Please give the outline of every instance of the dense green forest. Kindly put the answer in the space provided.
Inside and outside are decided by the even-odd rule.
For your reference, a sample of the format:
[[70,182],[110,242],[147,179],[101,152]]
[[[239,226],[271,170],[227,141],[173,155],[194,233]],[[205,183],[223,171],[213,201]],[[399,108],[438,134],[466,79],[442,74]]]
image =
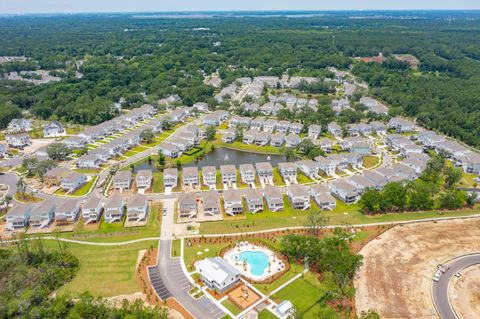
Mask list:
[[[229,17],[222,15],[202,19],[185,16],[180,19],[167,19],[157,15],[137,17],[132,15],[25,16],[0,18],[0,55],[25,55],[38,62],[38,66],[47,70],[64,69],[63,81],[36,86],[10,81],[0,81],[0,107],[7,117],[17,113],[19,108],[28,110],[40,118],[49,118],[84,124],[94,124],[113,117],[112,104],[124,98],[124,107],[128,108],[144,103],[143,93],[147,94],[147,101],[151,102],[170,94],[179,94],[187,106],[201,100],[215,106],[214,89],[203,83],[204,75],[218,70],[226,85],[241,76],[280,75],[286,70],[293,75],[324,76],[327,65],[344,69],[353,66],[353,73],[366,81],[370,86],[371,93],[392,105],[392,114],[402,113],[416,118],[427,127],[440,130],[476,146],[480,145],[480,32],[480,12],[413,12],[391,13],[353,13],[343,12],[298,18],[237,16]],[[410,69],[403,63],[367,64],[353,61],[352,57],[376,55],[380,52],[387,56],[398,53],[410,53],[421,61],[418,69]],[[30,70],[36,66],[29,61],[0,64],[0,73],[22,70]],[[311,119],[322,118],[325,113],[324,109]],[[75,70],[83,74],[82,78],[75,77]],[[7,111],[3,111],[6,105],[11,105]]]
[[120,308],[112,308],[103,300],[86,293],[74,301],[66,296],[53,297],[52,293],[63,284],[74,278],[79,266],[79,260],[72,255],[59,243],[60,251],[46,251],[41,241],[21,241],[16,248],[0,248],[0,318],[36,318],[40,319],[53,318],[63,319],[68,318],[127,318],[164,319],[169,318],[163,309],[151,308],[145,308],[142,303],[124,303]]

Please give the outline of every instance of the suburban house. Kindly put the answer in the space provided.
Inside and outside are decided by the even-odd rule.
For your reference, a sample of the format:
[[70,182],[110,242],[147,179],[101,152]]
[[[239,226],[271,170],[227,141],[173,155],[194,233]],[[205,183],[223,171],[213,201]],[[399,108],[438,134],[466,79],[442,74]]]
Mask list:
[[285,140],[287,148],[288,147],[293,148],[297,147],[300,143],[301,142],[301,138],[295,133],[290,133],[290,134],[286,136]]
[[308,136],[311,140],[315,141],[320,136],[321,132],[321,126],[316,124],[313,124],[308,127]]
[[299,123],[298,123],[294,122],[296,123],[291,123],[290,126],[290,132],[293,133],[298,134],[296,135],[300,134],[303,129],[303,124]]
[[52,199],[47,199],[42,202],[34,206],[30,212],[30,223],[31,227],[38,228],[42,228],[46,227],[50,224],[53,219],[55,214],[55,210],[57,206],[55,201]]
[[350,149],[351,152],[354,153],[363,155],[367,155],[371,154],[371,145],[367,142],[360,141],[358,142],[353,143]]
[[471,152],[464,155],[457,156],[456,161],[456,165],[461,166],[465,173],[472,174],[480,174],[480,154],[475,152]]
[[432,131],[422,131],[417,134],[417,141],[421,143],[425,147],[429,149],[434,149],[437,147],[438,143],[445,141],[445,137],[441,135],[439,135]]
[[256,130],[247,130],[243,132],[243,140],[242,138],[243,143],[247,144],[251,144],[255,143],[255,141],[256,137],[259,132]]
[[123,221],[122,220],[124,213],[125,201],[121,194],[117,190],[108,198],[104,206],[104,216],[105,222],[110,223]]
[[139,170],[136,175],[136,182],[137,188],[148,189],[151,187],[152,181],[152,171],[148,169],[144,169],[146,170]]
[[126,170],[128,171],[118,171],[113,178],[112,182],[113,184],[114,189],[122,191],[130,189],[132,182],[132,174],[130,170]]
[[146,220],[148,211],[148,203],[147,198],[145,195],[141,194],[135,194],[128,200],[127,207],[127,220],[130,221],[142,221]]
[[269,144],[270,140],[271,134],[266,132],[258,132],[255,136],[255,144],[259,145],[260,146],[265,146]]
[[270,162],[260,162],[255,164],[256,169],[260,182],[261,183],[273,185],[273,168]]
[[275,120],[271,119],[267,119],[264,124],[263,130],[266,132],[271,133],[272,133],[276,130],[278,122]]
[[287,134],[290,130],[291,123],[287,121],[283,120],[278,122],[276,128],[277,132],[281,132],[282,133]]
[[352,185],[342,180],[337,180],[330,183],[329,186],[330,189],[332,194],[343,201],[348,204],[354,203],[357,201],[359,192],[357,188],[356,188]]
[[202,198],[204,215],[207,216],[215,216],[220,214],[220,208],[219,206],[220,202],[218,193],[214,190],[210,190],[202,193]]
[[278,168],[281,175],[284,181],[292,184],[297,182],[297,167],[294,163],[288,162],[278,163]]
[[64,167],[58,166],[51,169],[44,174],[44,182],[47,187],[60,186],[61,183],[63,178],[70,174],[71,171]]
[[102,209],[102,203],[100,198],[95,196],[91,196],[85,203],[82,208],[82,213],[83,219],[85,224],[94,223],[98,222],[100,220]]
[[424,151],[423,147],[420,146],[415,144],[411,144],[409,145],[405,145],[400,148],[400,153],[403,157],[407,157],[411,154],[413,153],[420,154],[424,152]]
[[178,183],[178,169],[176,168],[167,168],[169,169],[165,169],[163,175],[164,186],[167,187],[177,187]]
[[77,161],[77,164],[76,162],[78,168],[87,169],[95,169],[99,168],[102,162],[102,160],[98,158],[95,154],[85,154],[80,157]]
[[216,186],[216,180],[217,174],[216,167],[214,166],[205,166],[203,167],[202,168],[202,172],[203,184],[210,187],[211,188]]
[[192,218],[196,217],[197,213],[197,199],[195,194],[190,192],[188,193],[180,193],[178,198],[178,202],[179,218]]
[[442,142],[437,143],[436,150],[438,152],[442,151],[446,153],[449,156],[455,158],[463,156],[471,152],[468,148],[462,145],[455,141],[446,140]]
[[87,140],[81,137],[77,136],[73,136],[63,140],[63,141],[69,149],[80,149],[85,147],[87,143]]
[[362,174],[363,176],[364,177],[374,183],[376,189],[379,189],[386,185],[388,183],[388,179],[384,176],[374,171],[365,170]]
[[365,190],[376,187],[376,184],[371,181],[363,176],[359,175],[353,175],[346,180],[349,184],[353,185],[355,188],[359,190],[359,194],[363,193]]
[[242,183],[250,185],[255,183],[255,179],[256,171],[253,165],[251,164],[241,164],[239,167]]
[[194,147],[199,145],[200,141],[199,137],[194,133],[188,132],[179,132],[176,136],[185,140],[186,140]]
[[229,124],[229,128],[233,128],[238,126],[242,126],[245,128],[251,127],[250,126],[251,118],[247,117],[243,117],[235,115],[230,119]]
[[342,135],[342,128],[337,123],[333,122],[332,122],[328,124],[327,129],[329,133],[336,137],[341,137]]
[[7,133],[12,133],[14,134],[24,132],[28,132],[32,131],[32,122],[29,120],[22,118],[20,119],[12,119],[8,125],[7,128]]
[[228,187],[232,187],[236,184],[237,180],[237,176],[236,167],[233,165],[221,165],[220,167],[220,171],[222,183]]
[[81,186],[87,182],[87,178],[86,175],[78,173],[79,172],[71,171],[73,172],[69,172],[69,174],[62,178],[61,183],[61,185],[62,189],[68,192],[72,192],[76,190],[81,187]]
[[412,132],[415,130],[415,124],[412,122],[403,118],[399,117],[393,117],[388,123],[388,127],[394,129],[397,133]]
[[198,103],[193,104],[192,108],[198,111],[199,112],[207,112],[208,110],[208,104],[203,102],[196,102]]
[[321,210],[331,210],[335,209],[336,205],[336,200],[330,193],[330,191],[326,185],[322,184],[313,184],[310,189],[310,193],[316,204]]
[[231,189],[223,192],[224,205],[225,213],[232,216],[243,213],[243,207],[242,196],[240,192],[237,190]]
[[253,129],[255,129],[259,131],[262,131],[264,126],[265,120],[264,118],[257,118],[253,120],[252,120],[250,124],[250,128]]
[[44,138],[52,138],[56,137],[65,136],[66,135],[66,131],[62,124],[57,121],[54,121],[49,124],[45,126],[44,125],[43,132]]
[[296,209],[305,210],[309,208],[310,208],[311,204],[310,203],[310,195],[309,188],[306,186],[298,184],[293,184],[287,188],[287,195],[289,198],[293,208]]
[[198,168],[196,167],[185,167],[183,168],[182,177],[183,187],[187,187],[194,188],[198,186],[199,184],[199,175]]
[[387,126],[383,123],[378,121],[373,121],[369,123],[370,127],[371,127],[372,133],[382,134],[382,135],[386,134],[387,130]]
[[19,133],[17,134],[8,134],[5,136],[7,144],[11,147],[18,148],[22,149],[23,148],[32,144],[29,135],[26,133]]
[[295,309],[292,303],[288,300],[283,300],[275,309],[275,313],[278,318],[290,318],[295,313]]
[[332,153],[333,145],[333,141],[327,138],[322,138],[318,143],[319,147],[320,145],[321,150],[328,154]]
[[271,140],[270,142],[271,146],[277,147],[281,147],[284,144],[285,140],[285,134],[283,133],[278,132],[271,135]]
[[407,166],[411,168],[419,175],[426,169],[428,160],[425,160],[421,158],[413,156],[408,157],[402,161],[402,164]]
[[232,143],[235,141],[236,137],[236,130],[232,128],[225,130],[225,131],[222,137],[222,141],[225,143]]
[[65,201],[56,209],[54,219],[57,226],[62,225],[66,225],[74,223],[78,218],[80,211],[80,201],[68,200],[69,201]]
[[160,152],[165,156],[171,157],[172,158],[176,158],[181,155],[181,152],[179,148],[171,143],[165,142],[166,143],[162,143],[159,147],[159,152]]
[[199,275],[203,283],[210,289],[215,291],[220,294],[227,291],[235,286],[241,282],[241,275],[240,271],[235,268],[231,265],[227,261],[220,257],[213,258],[207,258],[196,263],[196,268]]
[[319,168],[318,163],[315,162],[311,160],[300,160],[295,163],[295,164],[300,171],[307,176],[312,179],[318,177],[318,172]]
[[187,151],[194,147],[193,143],[186,139],[179,137],[176,136],[170,139],[169,138],[168,144],[170,144],[179,149],[182,153]]
[[412,168],[407,165],[405,165],[402,163],[396,163],[392,165],[392,168],[398,176],[402,179],[411,181],[417,178],[418,176],[417,172]]
[[386,106],[382,103],[375,99],[371,97],[361,97],[359,101],[362,104],[367,107],[369,111],[379,114],[388,114],[388,107]]
[[228,118],[228,111],[218,110],[204,117],[202,124],[205,125],[218,126],[224,121]]
[[279,211],[283,210],[284,207],[283,196],[281,192],[277,187],[269,185],[265,185],[264,192],[265,200],[269,210],[273,212]]
[[6,229],[10,230],[23,229],[27,227],[29,223],[30,215],[33,206],[30,204],[17,203],[6,215]]
[[248,211],[253,214],[258,212],[263,211],[263,205],[264,207],[263,199],[263,195],[261,190],[253,189],[247,189],[245,192],[245,199]]
[[111,150],[104,146],[103,146],[96,149],[90,151],[89,154],[94,155],[99,159],[104,162],[111,158],[111,154],[112,154]]

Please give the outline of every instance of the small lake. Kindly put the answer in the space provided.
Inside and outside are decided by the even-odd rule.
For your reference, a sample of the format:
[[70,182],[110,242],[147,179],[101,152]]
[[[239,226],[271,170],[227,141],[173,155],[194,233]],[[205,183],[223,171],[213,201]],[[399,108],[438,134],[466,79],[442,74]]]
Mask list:
[[260,162],[269,162],[275,167],[278,163],[283,162],[287,162],[286,156],[280,155],[272,155],[253,153],[246,152],[238,150],[223,148],[216,148],[202,158],[197,161],[192,162],[184,165],[187,166],[196,166],[200,167],[209,166],[216,166],[217,168],[222,165],[232,164],[238,166],[242,164],[253,164]]
[[[218,169],[220,165],[234,164],[237,167],[242,164],[254,164],[260,162],[270,162],[274,168],[281,162],[287,162],[287,158],[282,155],[272,155],[253,153],[246,152],[238,150],[223,148],[216,148],[197,161],[194,161],[186,164],[183,166],[189,167],[196,166],[200,168],[200,169],[205,166],[214,166]],[[138,170],[149,169],[154,172],[158,172],[156,165],[156,161],[152,160],[150,165],[147,160],[143,163],[134,167],[134,173],[137,173]],[[296,161],[295,157],[289,161]]]

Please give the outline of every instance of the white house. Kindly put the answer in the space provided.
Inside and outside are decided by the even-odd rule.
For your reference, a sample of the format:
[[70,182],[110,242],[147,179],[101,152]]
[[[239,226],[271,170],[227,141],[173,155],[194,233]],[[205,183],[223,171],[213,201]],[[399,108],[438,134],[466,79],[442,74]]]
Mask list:
[[45,126],[44,125],[43,132],[45,138],[52,138],[56,137],[65,136],[66,135],[66,131],[62,124],[57,121],[54,121],[49,124]]
[[254,166],[251,164],[241,164],[239,167],[241,178],[242,182],[249,185],[254,184],[256,172]]
[[57,225],[61,225],[70,224],[76,221],[78,218],[80,211],[80,201],[68,200],[66,200],[56,209],[54,218]]
[[243,213],[243,207],[242,196],[240,192],[237,190],[231,189],[223,192],[224,204],[225,213],[232,216]]
[[139,170],[136,175],[136,182],[137,188],[148,189],[151,187],[152,179],[152,171],[148,169],[144,169],[146,170]]
[[6,215],[6,229],[10,230],[23,229],[27,227],[29,223],[30,215],[33,206],[30,204],[17,203]]
[[346,203],[349,204],[353,203],[357,201],[359,192],[357,188],[356,188],[352,185],[342,180],[337,180],[330,183],[329,187],[333,195],[340,199]]
[[220,171],[222,182],[222,184],[227,185],[227,187],[232,187],[236,184],[237,180],[236,167],[233,165],[221,165],[220,167]]
[[116,190],[120,190],[122,193],[122,191],[130,189],[132,182],[132,174],[130,170],[126,170],[128,171],[118,171],[113,178],[112,183],[113,181],[113,186]]
[[203,184],[209,187],[210,188],[212,188],[216,186],[216,183],[217,171],[215,166],[205,166],[203,167],[202,168],[202,172]]
[[183,187],[187,187],[194,188],[198,186],[199,184],[199,177],[198,168],[196,167],[185,167],[182,173],[182,177]]
[[326,185],[320,184],[313,184],[310,189],[310,193],[316,204],[321,210],[331,210],[335,209],[336,205],[336,199],[332,196],[330,195],[330,191]]
[[265,200],[270,211],[274,212],[283,210],[284,207],[283,196],[279,189],[277,187],[269,185],[265,185],[264,192]]
[[31,144],[31,141],[29,135],[25,133],[20,133],[18,134],[7,134],[5,138],[7,143],[10,147],[19,148],[21,149]]
[[31,121],[27,119],[22,118],[20,119],[12,119],[8,125],[7,130],[8,133],[12,133],[14,134],[24,132],[28,132],[32,131],[32,123]]
[[263,205],[264,207],[263,199],[263,195],[261,190],[253,189],[247,189],[245,192],[245,199],[248,211],[253,214],[258,212],[263,211]]
[[61,186],[64,190],[68,192],[72,192],[79,188],[88,181],[85,175],[77,172],[72,171],[66,176],[61,180]]
[[53,219],[55,214],[55,210],[57,206],[55,201],[52,199],[47,199],[42,202],[38,204],[33,207],[30,213],[30,223],[31,227],[38,228],[43,228],[48,226]]
[[314,141],[320,136],[321,132],[321,126],[316,124],[313,124],[308,127],[308,137],[312,140]]
[[296,183],[297,181],[297,167],[294,163],[288,162],[278,163],[278,168],[281,175],[285,182],[292,183]]
[[179,148],[171,143],[165,142],[166,143],[162,143],[159,147],[159,152],[160,152],[165,156],[171,157],[172,158],[176,158],[181,155],[181,152]]
[[287,188],[287,195],[289,198],[293,208],[296,209],[305,210],[309,208],[310,208],[310,195],[309,188],[306,186],[298,184],[293,184]]
[[207,216],[215,216],[220,214],[220,203],[219,196],[217,192],[213,190],[211,190],[202,193],[202,199],[204,215]]
[[98,222],[100,219],[102,210],[102,206],[101,199],[95,196],[91,196],[85,203],[82,208],[82,213],[83,219],[85,224],[94,223]]
[[317,163],[311,160],[302,160],[295,163],[298,169],[304,174],[310,178],[314,179],[314,178],[318,177],[318,171],[319,167]]
[[130,221],[142,221],[146,220],[147,216],[148,208],[148,203],[147,198],[145,195],[141,194],[135,194],[128,200],[127,207],[127,220]]
[[163,179],[165,188],[166,187],[176,187],[178,184],[178,169],[176,168],[169,168],[164,170]]
[[121,194],[117,191],[110,196],[104,206],[104,216],[105,222],[109,223],[118,222],[122,221],[124,214],[125,201]]
[[184,218],[188,218],[190,219],[196,217],[197,213],[197,199],[195,194],[191,192],[187,193],[180,193],[178,199],[179,218],[186,219]]
[[260,162],[255,164],[257,174],[261,183],[273,185],[274,180],[273,179],[273,168],[270,162]]
[[200,277],[203,282],[209,289],[217,291],[218,293],[222,293],[230,289],[239,284],[241,279],[241,275],[240,271],[235,268],[227,262],[227,261],[220,257],[213,258],[207,258],[196,263],[196,268],[198,273]]

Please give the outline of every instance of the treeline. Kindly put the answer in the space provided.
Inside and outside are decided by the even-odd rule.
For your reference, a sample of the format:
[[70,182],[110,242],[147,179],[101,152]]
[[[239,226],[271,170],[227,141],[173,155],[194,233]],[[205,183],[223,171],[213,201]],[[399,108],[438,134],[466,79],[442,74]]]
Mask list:
[[[321,238],[313,236],[297,235],[288,235],[282,238],[281,245],[281,250],[290,260],[302,263],[306,265],[312,270],[321,273],[322,283],[328,288],[328,292],[319,297],[318,301],[322,307],[322,314],[321,318],[352,318],[353,310],[349,305],[348,300],[354,297],[355,291],[353,284],[353,278],[362,261],[362,256],[354,254],[350,250],[350,246],[352,238],[351,234],[340,228],[336,228],[331,237]],[[301,318],[303,314],[299,313],[297,317]],[[331,305],[337,305],[333,309]],[[377,318],[374,316],[365,318]]]
[[22,318],[53,319],[95,318],[102,319],[119,318],[168,319],[167,314],[164,309],[152,308],[145,308],[141,302],[130,303],[125,302],[118,308],[113,308],[103,300],[86,293],[74,301],[67,296],[52,297],[52,293],[61,286],[74,278],[79,267],[79,260],[68,252],[60,242],[58,251],[53,252],[45,250],[41,241],[32,242],[22,241],[14,248],[0,249],[0,319]]
[[473,206],[475,202],[475,196],[469,196],[465,191],[457,189],[459,183],[462,178],[462,169],[451,166],[441,155],[435,155],[431,159],[422,175],[416,180],[408,182],[391,182],[385,185],[382,190],[370,189],[363,193],[359,202],[363,210],[367,214],[374,214],[392,212],[414,211],[440,209],[457,209],[467,206]]

